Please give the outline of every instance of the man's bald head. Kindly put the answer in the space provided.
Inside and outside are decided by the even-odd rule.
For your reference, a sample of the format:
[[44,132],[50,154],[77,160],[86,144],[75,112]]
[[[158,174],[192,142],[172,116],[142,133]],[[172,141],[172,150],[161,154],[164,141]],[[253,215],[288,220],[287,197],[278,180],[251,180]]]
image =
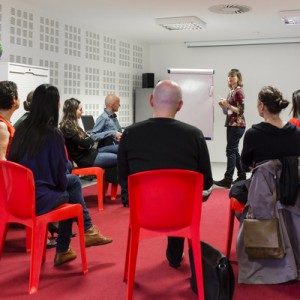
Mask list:
[[120,101],[119,97],[114,94],[108,94],[105,99],[105,106],[109,106],[115,103],[116,101]]
[[117,112],[120,106],[120,101],[119,97],[114,94],[108,94],[105,99],[105,105],[108,111],[113,112],[111,113]]
[[183,103],[182,98],[182,92],[180,86],[176,83],[172,81],[168,80],[164,80],[159,82],[156,86],[150,99],[151,106],[153,107],[154,112],[154,116],[159,117],[169,117],[174,118],[177,111],[179,111]]

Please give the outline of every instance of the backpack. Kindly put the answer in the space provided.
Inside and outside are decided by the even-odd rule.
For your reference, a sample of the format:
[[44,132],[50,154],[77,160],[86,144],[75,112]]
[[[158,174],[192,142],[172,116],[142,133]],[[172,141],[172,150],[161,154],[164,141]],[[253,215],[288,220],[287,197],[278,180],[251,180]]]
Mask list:
[[[232,300],[234,292],[235,284],[235,279],[232,267],[227,257],[221,252],[217,249],[206,243],[201,241],[202,258],[202,262],[204,286],[205,300]],[[190,280],[190,284],[193,291],[197,294],[197,287],[192,249],[189,249],[189,254],[191,269],[192,276]]]

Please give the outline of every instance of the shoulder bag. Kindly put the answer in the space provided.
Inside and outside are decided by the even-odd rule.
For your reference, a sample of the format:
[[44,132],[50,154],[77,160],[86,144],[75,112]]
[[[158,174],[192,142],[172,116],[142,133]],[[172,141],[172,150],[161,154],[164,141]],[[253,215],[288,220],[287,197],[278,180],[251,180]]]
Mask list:
[[[283,246],[281,234],[279,226],[278,218],[275,217],[275,209],[277,197],[276,192],[276,182],[275,184],[273,194],[273,202],[274,206],[273,215],[271,219],[264,220],[248,218],[244,219],[244,241],[245,249],[247,254],[250,259],[282,259],[285,255],[285,250]],[[277,162],[278,161],[274,160],[275,172],[275,181],[277,181]],[[248,215],[251,214],[251,206],[249,209]]]

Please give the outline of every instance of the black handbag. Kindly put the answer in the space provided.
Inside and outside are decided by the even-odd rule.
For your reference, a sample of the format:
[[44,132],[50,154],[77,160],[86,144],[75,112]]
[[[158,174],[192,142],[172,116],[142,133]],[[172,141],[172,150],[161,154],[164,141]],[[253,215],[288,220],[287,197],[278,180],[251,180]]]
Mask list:
[[[234,290],[235,286],[235,279],[232,267],[229,260],[222,252],[217,249],[206,243],[201,241],[202,260],[203,276],[204,286],[205,300],[229,300],[233,299]],[[192,276],[190,280],[190,284],[193,291],[197,294],[197,286],[192,249],[189,249],[189,254],[191,269]]]

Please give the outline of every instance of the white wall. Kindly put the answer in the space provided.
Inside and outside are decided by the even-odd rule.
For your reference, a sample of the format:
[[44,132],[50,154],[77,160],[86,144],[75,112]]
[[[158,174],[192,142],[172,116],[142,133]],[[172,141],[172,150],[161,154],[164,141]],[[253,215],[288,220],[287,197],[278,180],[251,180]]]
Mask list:
[[[76,97],[83,102],[87,113],[96,115],[102,111],[104,95],[109,91],[121,94],[121,107],[119,116],[122,126],[126,126],[133,122],[133,90],[142,84],[142,73],[155,73],[155,81],[168,78],[167,68],[193,68],[208,69],[213,68],[215,72],[215,113],[214,140],[208,142],[212,162],[226,162],[225,151],[226,139],[224,124],[224,117],[216,103],[219,96],[226,97],[228,91],[227,82],[227,73],[232,68],[240,68],[244,78],[246,101],[246,119],[248,128],[251,124],[261,121],[256,112],[256,106],[257,94],[263,85],[275,85],[281,90],[286,98],[290,100],[293,91],[300,88],[299,72],[300,68],[300,44],[237,46],[197,48],[187,49],[184,44],[154,45],[147,45],[134,41],[128,41],[95,28],[88,28],[85,24],[81,24],[78,16],[64,16],[55,6],[51,12],[32,6],[29,2],[21,0],[0,0],[0,40],[4,50],[1,60],[40,66],[50,67],[50,83],[59,86],[62,101],[70,97]],[[43,22],[58,22],[58,43],[49,41],[48,46],[59,46],[57,51],[46,50],[47,43],[42,43],[44,48],[41,48],[41,38],[45,39],[46,35],[42,30]],[[89,41],[99,42],[99,54],[97,59],[86,58],[86,54],[98,54],[86,51],[87,32],[100,36]],[[89,68],[94,72],[99,72],[99,81],[93,80],[92,84],[99,86],[89,89],[89,80],[87,76],[92,74],[85,70]],[[80,71],[74,72],[79,78],[72,79],[66,71],[66,66],[80,67]],[[74,34],[72,39],[65,40],[66,35],[73,34],[71,29],[80,30],[80,34]],[[129,57],[119,60],[124,50],[129,49]],[[69,54],[78,47],[80,48],[80,57]],[[133,54],[136,46],[142,54],[140,58]],[[289,119],[290,106],[284,114],[285,119]],[[23,34],[33,34],[30,38],[23,38]],[[50,26],[44,26],[44,30],[55,28]],[[20,42],[16,42],[17,37],[21,37]],[[107,45],[109,54],[105,54]],[[28,25],[31,21],[33,29]],[[56,38],[55,34],[49,37]],[[24,20],[28,22],[23,26]],[[20,27],[16,22],[21,22]]]
[[[142,87],[142,73],[148,73],[149,57],[148,49],[149,47],[137,41],[126,40],[121,37],[97,28],[89,28],[79,16],[65,15],[56,6],[51,10],[44,10],[42,0],[39,6],[33,6],[30,1],[16,0],[0,0],[0,41],[3,47],[3,53],[1,61],[46,67],[50,69],[50,83],[59,88],[62,104],[67,98],[74,97],[80,100],[83,104],[85,113],[97,116],[103,111],[105,96],[109,93],[115,93],[119,95],[121,100],[121,107],[118,114],[121,125],[126,126],[132,123],[132,117],[134,89]],[[12,122],[16,121],[13,115]],[[26,99],[22,98],[21,103]]]
[[[167,68],[186,68],[215,69],[215,74],[214,81],[215,85],[214,92],[214,114],[215,118],[214,127],[214,140],[207,142],[209,149],[212,162],[226,162],[225,152],[226,140],[226,134],[224,126],[225,117],[222,113],[217,103],[219,97],[226,97],[228,91],[227,80],[228,71],[232,68],[238,68],[241,72],[243,76],[245,96],[245,115],[248,128],[253,124],[263,120],[259,117],[256,110],[257,96],[262,86],[267,85],[271,85],[275,86],[282,91],[284,97],[290,101],[293,91],[300,88],[300,61],[299,57],[300,49],[300,44],[295,44],[236,46],[210,47],[196,48],[186,48],[184,44],[171,44],[167,45],[151,45],[150,50],[150,72],[155,73],[156,81],[168,78]],[[283,119],[289,120],[291,105],[282,114]]]

